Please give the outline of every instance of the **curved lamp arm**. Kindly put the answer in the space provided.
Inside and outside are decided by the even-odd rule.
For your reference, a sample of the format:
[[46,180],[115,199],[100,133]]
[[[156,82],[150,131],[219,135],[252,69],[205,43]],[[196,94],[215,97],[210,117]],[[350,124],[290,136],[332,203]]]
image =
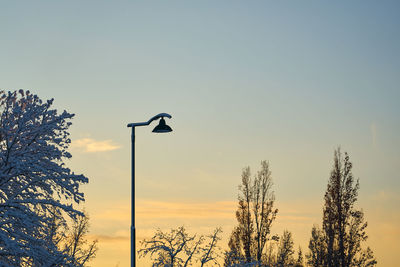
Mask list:
[[154,116],[146,122],[132,123],[130,123],[126,126],[128,127],[145,126],[149,125],[151,122],[160,118],[166,117],[170,119],[173,117],[169,114],[165,113],[160,113]]

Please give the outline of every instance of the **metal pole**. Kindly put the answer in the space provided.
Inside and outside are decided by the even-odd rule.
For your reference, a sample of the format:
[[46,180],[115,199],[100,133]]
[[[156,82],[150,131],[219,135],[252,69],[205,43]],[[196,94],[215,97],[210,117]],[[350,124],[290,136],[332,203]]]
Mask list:
[[131,146],[131,152],[132,156],[131,157],[132,162],[131,163],[132,168],[131,173],[132,171],[131,192],[131,267],[135,267],[136,261],[136,246],[135,219],[135,127],[132,127]]

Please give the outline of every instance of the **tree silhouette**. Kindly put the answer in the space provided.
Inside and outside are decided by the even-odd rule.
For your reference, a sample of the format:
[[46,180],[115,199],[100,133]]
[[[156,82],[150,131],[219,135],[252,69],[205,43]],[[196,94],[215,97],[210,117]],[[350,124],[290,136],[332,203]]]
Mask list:
[[[364,214],[362,210],[357,210],[355,204],[357,200],[359,187],[359,180],[355,181],[352,172],[352,164],[346,151],[343,156],[339,148],[334,151],[334,162],[324,198],[325,201],[323,209],[323,230],[319,231],[316,227],[313,228],[309,246],[310,252],[308,259],[310,264],[322,264],[329,267],[366,266],[373,266],[377,263],[370,248],[362,249],[362,242],[366,241],[368,237],[366,233],[367,222],[364,222]],[[311,265],[315,267],[320,265]]]
[[221,240],[220,235],[222,232],[222,228],[216,228],[212,234],[207,236],[209,241],[204,247],[199,247],[200,255],[199,260],[201,264],[201,267],[202,267],[207,263],[209,262],[214,264],[215,265],[219,265],[217,261],[217,260],[220,256],[219,255],[220,249],[217,245],[218,241],[220,241]]
[[283,234],[280,239],[278,250],[277,259],[277,266],[280,267],[284,267],[289,265],[293,265],[294,261],[293,255],[294,253],[294,242],[292,237],[292,233],[286,230],[284,230]]
[[95,240],[88,244],[87,235],[89,231],[89,216],[85,213],[82,215],[78,215],[76,219],[74,220],[70,229],[66,228],[65,241],[63,245],[63,252],[70,256],[70,260],[72,265],[77,266],[86,266],[88,262],[96,256],[96,252],[98,251],[97,240]]
[[62,214],[61,210],[54,208],[53,211],[53,218],[51,222],[48,226],[47,240],[49,246],[56,246],[65,256],[63,265],[67,265],[80,267],[87,266],[87,263],[95,257],[98,250],[97,239],[89,243],[87,239],[87,235],[89,231],[89,215],[85,212],[81,215],[77,215],[76,217],[69,226]]
[[314,225],[311,232],[311,237],[309,243],[309,252],[306,256],[307,262],[308,265],[316,267],[322,266],[326,266],[327,259],[326,261],[327,252],[325,238],[323,231],[316,225]]
[[234,229],[230,237],[229,244],[229,249],[226,254],[225,259],[225,265],[229,266],[244,261],[248,263],[255,262],[262,263],[263,251],[265,250],[267,241],[270,239],[270,234],[271,226],[276,217],[278,210],[273,208],[275,199],[274,193],[272,190],[272,180],[271,173],[269,169],[269,164],[265,161],[261,161],[261,169],[255,176],[253,181],[251,178],[250,167],[245,168],[242,173],[242,182],[239,187],[238,206],[236,213],[238,224]]
[[[141,241],[143,248],[138,251],[139,256],[142,257],[149,255],[153,258],[153,266],[182,267],[190,266],[194,262],[198,262],[198,266],[202,266],[209,262],[215,265],[219,265],[217,260],[220,256],[217,252],[220,248],[216,245],[220,239],[220,235],[222,231],[221,228],[216,228],[212,234],[205,237],[203,236],[196,237],[196,235],[189,235],[186,231],[185,227],[181,226],[176,229],[171,229],[170,233],[163,232],[159,228],[151,239],[147,240],[146,239]],[[205,240],[208,240],[208,244],[204,245]]]
[[301,247],[299,246],[298,250],[298,254],[297,259],[294,265],[294,267],[302,267],[304,266],[304,262],[303,253]]

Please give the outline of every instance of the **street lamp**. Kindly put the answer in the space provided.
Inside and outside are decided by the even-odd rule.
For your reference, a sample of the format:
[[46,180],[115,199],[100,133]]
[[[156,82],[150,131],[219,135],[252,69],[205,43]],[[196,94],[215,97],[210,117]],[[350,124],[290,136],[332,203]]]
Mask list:
[[148,126],[151,122],[155,120],[160,119],[159,124],[154,128],[152,132],[159,133],[166,133],[172,131],[171,127],[165,123],[164,117],[171,118],[171,115],[165,113],[161,113],[149,119],[147,122],[130,123],[126,126],[132,128],[131,143],[131,156],[132,154],[131,163],[131,179],[132,177],[131,186],[131,267],[135,267],[136,261],[136,241],[135,220],[135,127],[140,126]]

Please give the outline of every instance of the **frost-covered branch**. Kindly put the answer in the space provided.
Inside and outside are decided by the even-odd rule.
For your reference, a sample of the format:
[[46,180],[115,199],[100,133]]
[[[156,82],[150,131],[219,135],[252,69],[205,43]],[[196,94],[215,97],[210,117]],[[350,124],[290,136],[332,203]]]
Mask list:
[[[216,228],[212,234],[206,237],[202,236],[196,237],[196,235],[191,236],[187,233],[185,228],[182,226],[176,229],[172,229],[169,233],[162,232],[159,228],[150,240],[145,240],[141,241],[143,248],[138,251],[140,258],[149,255],[153,260],[153,266],[184,266],[182,267],[191,266],[196,262],[196,266],[202,266],[209,262],[213,263],[214,266],[218,264],[217,259],[219,258],[217,242],[220,240],[221,228]],[[204,244],[208,239],[208,242],[205,246]]]
[[19,90],[12,92],[6,92],[0,91],[0,252],[0,266],[48,266],[57,265],[69,266],[65,263],[66,257],[57,246],[48,242],[47,233],[52,220],[52,210],[56,208],[74,218],[82,213],[74,208],[73,204],[84,201],[84,195],[79,189],[80,185],[88,182],[87,178],[83,175],[74,174],[63,162],[72,156],[67,150],[71,141],[68,130],[74,115],[65,111],[60,114],[52,108],[53,100],[43,101],[36,95],[32,94],[28,91]]

